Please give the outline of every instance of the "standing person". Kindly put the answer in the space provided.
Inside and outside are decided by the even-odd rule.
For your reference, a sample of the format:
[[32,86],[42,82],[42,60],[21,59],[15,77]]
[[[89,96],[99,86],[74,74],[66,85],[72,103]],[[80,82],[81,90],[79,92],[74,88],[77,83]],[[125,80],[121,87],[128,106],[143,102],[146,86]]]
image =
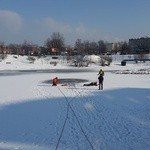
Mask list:
[[104,76],[104,71],[101,69],[100,69],[98,74],[100,77],[100,75]]
[[98,78],[99,82],[99,90],[103,90],[103,81],[104,79],[102,75],[101,74]]
[[104,74],[104,72],[101,68],[98,74],[100,76],[98,77],[99,83],[99,90],[103,90],[103,84],[104,76],[103,78]]

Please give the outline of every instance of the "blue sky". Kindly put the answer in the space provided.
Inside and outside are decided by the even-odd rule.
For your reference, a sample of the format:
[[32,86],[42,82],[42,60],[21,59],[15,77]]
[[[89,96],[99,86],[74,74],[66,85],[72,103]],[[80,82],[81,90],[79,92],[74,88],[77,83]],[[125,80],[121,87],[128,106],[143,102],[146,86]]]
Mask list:
[[35,44],[44,45],[44,42],[51,36],[53,32],[59,32],[63,35],[65,39],[65,43],[73,45],[77,38],[84,40],[95,41],[103,40],[109,42],[127,41],[131,38],[137,38],[141,37],[150,36],[150,0],[0,0],[0,41],[7,44],[14,43],[22,43],[26,40]]

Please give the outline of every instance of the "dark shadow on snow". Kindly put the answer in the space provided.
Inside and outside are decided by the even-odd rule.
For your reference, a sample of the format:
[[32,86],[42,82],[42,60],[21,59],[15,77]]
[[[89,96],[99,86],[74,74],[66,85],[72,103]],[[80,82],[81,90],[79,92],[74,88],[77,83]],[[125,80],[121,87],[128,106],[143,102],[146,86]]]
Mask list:
[[[51,146],[55,147],[62,128],[62,124],[66,115],[67,105],[65,98],[64,97],[56,98],[48,98],[35,100],[31,100],[27,102],[9,105],[0,108],[0,141],[12,142],[32,144],[38,145]],[[131,133],[133,128],[140,126],[141,120],[146,128],[150,128],[150,126],[148,123],[150,118],[148,117],[150,113],[150,89],[142,89],[132,88],[128,89],[124,89],[118,89],[105,91],[97,91],[91,96],[78,97],[78,100],[71,102],[72,107],[75,108],[75,112],[79,112],[83,109],[83,105],[88,102],[90,103],[98,109],[106,119],[109,117],[106,110],[107,109],[117,115],[118,111],[120,111],[120,116],[125,118],[125,114],[127,120],[131,120],[129,128],[131,128]],[[141,138],[144,138],[144,135],[147,130],[142,130],[143,136],[137,134],[137,137],[141,136]],[[83,120],[82,123],[87,123],[86,120]],[[150,140],[150,133],[148,137],[147,140]],[[115,116],[112,115],[111,118],[113,120]],[[107,144],[109,141],[103,141]],[[113,144],[117,145],[117,141]],[[68,97],[69,100],[73,99]],[[96,120],[100,122],[102,120]],[[136,135],[134,138],[136,141]],[[129,147],[123,148],[125,149]],[[144,116],[147,115],[147,117]]]

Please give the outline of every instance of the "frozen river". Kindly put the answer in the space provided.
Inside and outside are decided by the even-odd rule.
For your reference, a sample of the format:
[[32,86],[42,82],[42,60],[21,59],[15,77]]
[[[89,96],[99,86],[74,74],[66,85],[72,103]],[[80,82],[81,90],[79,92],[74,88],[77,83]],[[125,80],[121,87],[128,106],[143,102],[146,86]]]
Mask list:
[[[14,72],[15,75],[11,75],[7,76],[1,75],[0,80],[1,85],[0,92],[0,149],[3,150],[60,150],[127,150],[150,150],[150,91],[149,86],[150,80],[149,75],[129,75],[113,74],[109,72],[105,72],[104,91],[99,91],[97,86],[89,87],[84,87],[82,82],[79,81],[89,82],[97,80],[96,72],[84,71],[77,72],[73,71],[68,74],[67,70],[62,72],[57,70],[56,72],[49,72],[41,73],[37,71],[38,73],[29,72],[22,75],[22,70],[18,73]],[[49,81],[56,76],[61,79],[61,83],[57,87],[53,87]],[[60,85],[67,82],[72,79],[75,83],[71,83],[66,86]]]

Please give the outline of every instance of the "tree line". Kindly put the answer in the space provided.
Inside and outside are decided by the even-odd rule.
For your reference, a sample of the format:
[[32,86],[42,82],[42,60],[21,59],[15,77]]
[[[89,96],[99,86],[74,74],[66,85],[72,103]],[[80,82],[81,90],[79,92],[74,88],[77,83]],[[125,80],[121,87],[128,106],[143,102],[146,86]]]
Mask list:
[[121,55],[128,54],[136,54],[143,53],[145,54],[150,53],[150,38],[148,37],[143,37],[136,39],[129,39],[129,42],[123,41],[125,42],[111,43],[105,42],[102,40],[97,41],[99,42],[92,41],[91,43],[89,40],[83,41],[81,39],[77,39],[73,47],[65,44],[65,40],[63,34],[62,34],[58,32],[55,32],[45,41],[44,46],[39,46],[30,42],[24,41],[24,43],[22,44],[13,44],[5,45],[4,42],[0,42],[0,53],[7,53],[25,55],[33,55],[37,56],[50,55],[87,55],[94,54],[99,55],[120,53]]

